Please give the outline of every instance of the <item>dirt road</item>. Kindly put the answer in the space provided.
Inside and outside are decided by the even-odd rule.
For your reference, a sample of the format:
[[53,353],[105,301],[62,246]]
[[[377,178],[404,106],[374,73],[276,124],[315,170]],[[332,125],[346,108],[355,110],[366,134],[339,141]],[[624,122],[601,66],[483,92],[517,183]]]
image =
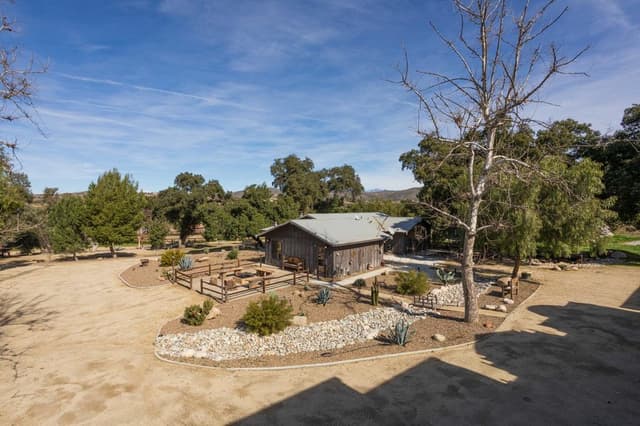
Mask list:
[[186,304],[201,301],[195,293],[171,286],[149,289],[130,289],[119,282],[116,276],[136,259],[57,263],[16,275],[14,270],[0,275],[0,424],[279,424],[312,423],[358,424],[367,423],[394,424],[633,424],[640,418],[640,268],[620,266],[568,272],[535,271],[535,277],[545,282],[540,291],[503,324],[502,331],[470,348],[445,351],[429,356],[415,356],[331,367],[265,372],[233,372],[176,366],[156,360],[152,344],[159,326],[180,314]]

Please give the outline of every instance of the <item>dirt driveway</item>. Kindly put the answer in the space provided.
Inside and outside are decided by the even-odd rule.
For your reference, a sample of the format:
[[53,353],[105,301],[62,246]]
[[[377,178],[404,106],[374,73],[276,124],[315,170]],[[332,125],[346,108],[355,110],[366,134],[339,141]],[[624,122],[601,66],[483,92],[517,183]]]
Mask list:
[[567,272],[536,271],[536,277],[545,281],[539,292],[503,325],[505,330],[469,348],[445,351],[431,356],[415,356],[331,367],[265,372],[233,372],[177,366],[155,360],[152,343],[159,325],[179,315],[185,305],[201,300],[196,294],[180,288],[131,289],[117,281],[117,274],[136,260],[130,259],[59,263],[15,276],[0,274],[0,424],[259,424],[331,423],[336,424],[633,424],[640,416],[640,326],[639,300],[640,268],[613,267]]

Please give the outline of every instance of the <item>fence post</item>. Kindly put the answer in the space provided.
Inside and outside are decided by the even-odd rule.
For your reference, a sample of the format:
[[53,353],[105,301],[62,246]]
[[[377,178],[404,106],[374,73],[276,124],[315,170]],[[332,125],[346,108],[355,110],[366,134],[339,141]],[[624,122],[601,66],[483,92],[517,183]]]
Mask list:
[[295,287],[296,283],[296,273],[294,270],[293,275],[293,284]]
[[203,278],[200,278],[200,293],[203,294]]
[[266,294],[266,281],[264,277],[262,280],[262,288],[263,294]]
[[211,264],[209,264],[208,267],[208,275],[211,276],[212,272],[211,268]]
[[193,289],[193,278],[191,275],[189,278],[190,285],[190,289]]
[[307,283],[309,283],[310,277],[309,271],[307,271],[306,275],[306,279]]
[[240,267],[240,259],[238,256],[237,261],[237,267]]

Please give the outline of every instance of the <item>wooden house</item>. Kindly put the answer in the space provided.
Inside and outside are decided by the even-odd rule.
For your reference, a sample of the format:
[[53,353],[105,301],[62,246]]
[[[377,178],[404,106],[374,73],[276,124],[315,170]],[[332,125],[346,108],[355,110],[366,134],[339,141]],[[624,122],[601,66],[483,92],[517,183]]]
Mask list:
[[317,276],[327,278],[337,278],[364,272],[381,266],[386,245],[395,253],[406,253],[407,249],[417,246],[411,239],[422,231],[415,230],[422,222],[422,218],[393,218],[380,213],[346,213],[342,214],[312,214],[266,229],[258,237],[265,238],[265,263],[282,267],[295,262],[302,261],[304,269]]

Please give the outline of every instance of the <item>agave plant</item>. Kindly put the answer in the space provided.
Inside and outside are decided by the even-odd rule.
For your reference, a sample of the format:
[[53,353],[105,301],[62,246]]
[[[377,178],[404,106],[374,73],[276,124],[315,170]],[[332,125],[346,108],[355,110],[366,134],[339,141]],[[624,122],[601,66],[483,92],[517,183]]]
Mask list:
[[409,342],[410,338],[410,324],[403,319],[397,322],[389,337],[392,342],[396,344],[401,346],[405,346]]
[[453,280],[455,276],[455,272],[453,271],[446,271],[442,268],[438,268],[437,270],[437,274],[442,283],[446,286],[447,285]]
[[188,270],[192,268],[193,263],[193,259],[189,256],[183,256],[178,263],[179,266],[181,270]]
[[318,304],[322,304],[324,307],[327,304],[331,296],[330,288],[324,287],[318,292],[316,299],[316,303]]

